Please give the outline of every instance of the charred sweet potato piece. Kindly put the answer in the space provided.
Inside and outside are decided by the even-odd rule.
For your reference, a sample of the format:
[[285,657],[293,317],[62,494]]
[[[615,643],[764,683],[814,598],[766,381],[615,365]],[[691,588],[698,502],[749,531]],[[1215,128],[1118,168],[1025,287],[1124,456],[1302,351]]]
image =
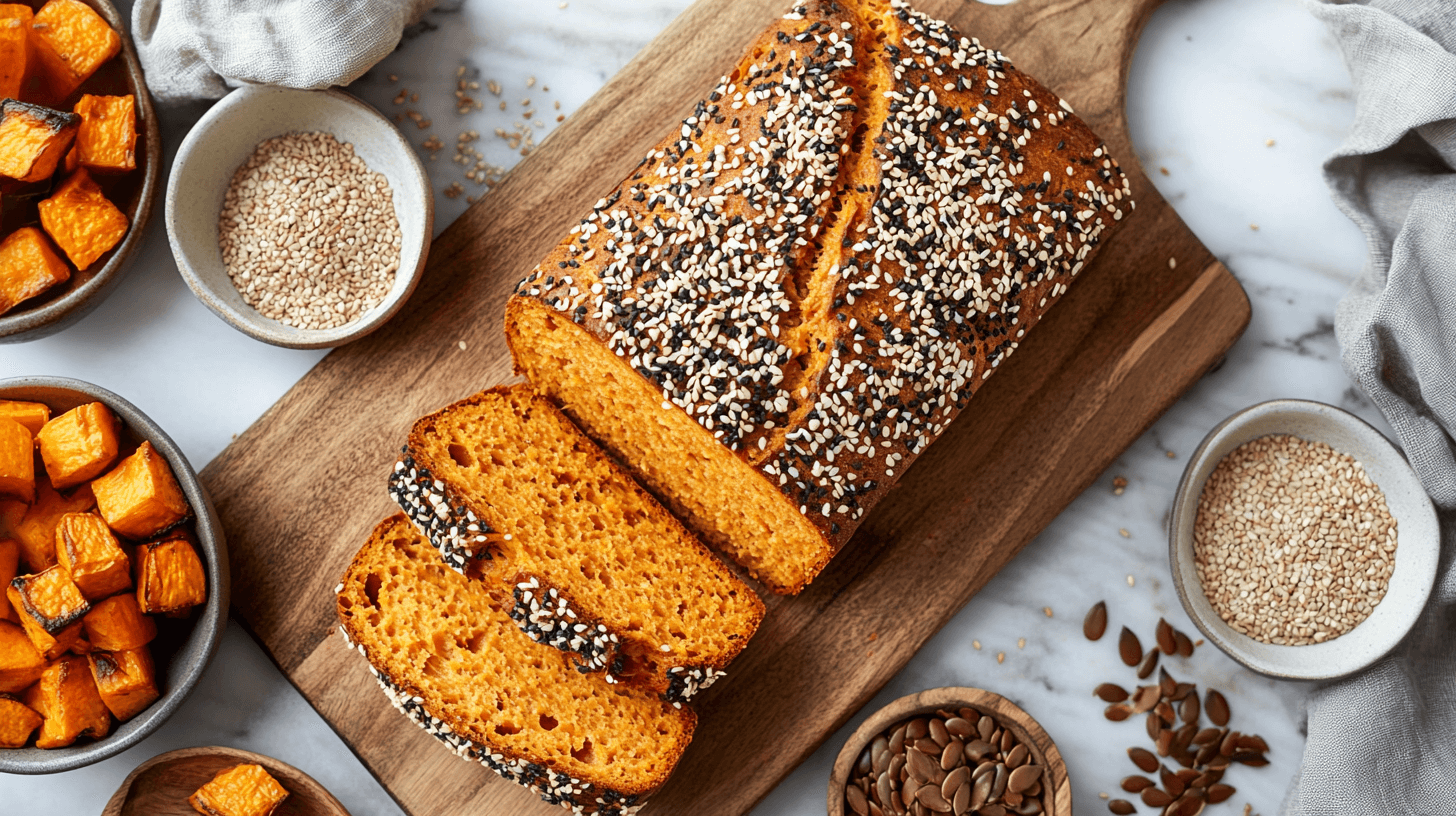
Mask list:
[[[8,539],[0,539],[0,590],[6,589],[18,573],[19,555],[19,545],[16,541]],[[10,606],[6,593],[0,591],[0,619],[19,624],[19,616]]]
[[39,572],[58,563],[56,552],[56,528],[61,517],[69,513],[84,512],[97,506],[90,485],[83,485],[67,493],[59,493],[51,485],[48,479],[41,475],[37,479],[36,499],[28,508],[18,524],[13,526],[12,534],[20,546],[22,560],[29,572]]
[[66,656],[50,664],[43,672],[40,681],[41,712],[44,719],[36,744],[39,748],[55,748],[70,745],[81,735],[87,735],[100,739],[110,732],[111,716],[100,695],[86,657]]
[[81,97],[73,111],[82,118],[74,145],[80,164],[94,172],[103,173],[127,172],[136,169],[135,151],[137,136],[134,96],[99,96],[87,94]]
[[47,474],[54,488],[64,490],[100,475],[112,465],[118,453],[117,423],[110,409],[100,402],[91,402],[77,407],[50,420],[36,437]]
[[114,535],[101,517],[91,513],[63,515],[57,526],[57,556],[59,565],[67,570],[87,601],[100,600],[130,588],[131,582],[129,559]]
[[139,545],[135,553],[137,597],[141,611],[148,614],[181,612],[206,601],[206,581],[204,568],[186,531],[178,531],[163,539]]
[[192,795],[189,800],[195,810],[207,816],[270,816],[289,794],[263,767],[255,764],[242,764],[220,772],[210,781]]
[[83,620],[85,634],[95,649],[107,651],[123,651],[141,648],[153,640],[157,632],[154,620],[142,613],[135,594],[123,593],[96,603]]
[[20,625],[0,620],[0,693],[15,693],[26,689],[39,680],[46,665],[45,657],[35,647]]
[[82,635],[84,615],[89,611],[89,605],[66,571],[58,565],[35,574],[21,576],[13,580],[7,591],[8,600],[19,614],[25,633],[38,650],[48,659],[55,659],[76,644]]
[[117,54],[121,47],[120,37],[97,12],[80,0],[52,0],[35,13],[31,26],[34,53],[43,75],[49,98],[57,102],[69,96],[102,65]]
[[0,4],[0,99],[21,99],[21,93],[31,61],[31,49],[29,33],[34,13],[29,6],[18,4]]
[[27,502],[33,501],[35,496],[34,442],[30,430],[14,420],[0,418],[0,497],[17,499]]
[[7,312],[24,301],[37,296],[68,280],[71,274],[70,268],[53,247],[50,241],[39,228],[28,226],[17,229],[0,242],[0,314]]
[[137,649],[113,652],[99,651],[89,655],[91,670],[103,703],[118,720],[125,721],[139,713],[161,697],[156,684],[152,658],[145,646]]
[[51,196],[38,205],[40,220],[46,232],[66,254],[77,269],[85,269],[122,240],[130,226],[126,214],[110,202],[83,166],[70,175]]
[[0,400],[0,418],[13,420],[27,427],[33,435],[38,434],[41,429],[51,418],[51,413],[49,407],[43,403],[22,401]]
[[91,483],[100,512],[112,529],[125,536],[135,539],[150,537],[175,525],[187,517],[189,510],[187,502],[165,458],[154,449],[149,442],[143,442],[134,453],[105,475]]
[[0,100],[0,174],[24,182],[38,182],[50,177],[65,155],[76,135],[82,118],[78,115],[12,99]]
[[0,695],[0,748],[22,748],[28,743],[31,735],[43,722],[43,716],[11,695]]

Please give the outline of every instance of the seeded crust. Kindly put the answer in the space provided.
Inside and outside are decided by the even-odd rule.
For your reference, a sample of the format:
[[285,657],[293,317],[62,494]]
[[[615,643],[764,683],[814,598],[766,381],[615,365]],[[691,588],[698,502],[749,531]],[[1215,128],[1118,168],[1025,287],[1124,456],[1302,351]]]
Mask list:
[[[1106,234],[1132,205],[1126,179],[1101,142],[1056,96],[990,50],[895,0],[821,0],[796,6],[761,37],[745,59],[517,288],[507,307],[506,329],[516,368],[696,530],[776,592],[797,593],[813,579],[911,463],[936,439],[1091,259]],[[733,494],[740,497],[733,513],[719,510]]]
[[389,480],[389,492],[452,567],[480,581],[530,638],[570,653],[581,672],[604,672],[607,682],[625,681],[661,693],[668,702],[682,703],[720,678],[757,629],[765,610],[759,597],[546,399],[535,395],[527,385],[492,388],[417,420]]
[[401,513],[380,523],[349,566],[336,592],[340,629],[347,642],[368,660],[370,671],[399,710],[464,759],[478,761],[503,776],[576,813],[628,816],[665,783],[692,738],[697,716],[689,708],[669,705],[648,693],[577,672],[561,652],[527,639],[481,586],[442,565],[427,542]]

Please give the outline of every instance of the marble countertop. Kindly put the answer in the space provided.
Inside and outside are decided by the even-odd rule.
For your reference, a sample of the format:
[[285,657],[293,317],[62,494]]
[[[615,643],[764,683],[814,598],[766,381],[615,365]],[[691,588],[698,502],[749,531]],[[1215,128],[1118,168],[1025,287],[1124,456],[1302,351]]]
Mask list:
[[[1096,600],[1108,601],[1113,628],[1131,624],[1149,643],[1158,617],[1194,634],[1168,579],[1164,527],[1177,479],[1191,451],[1210,428],[1238,408],[1276,397],[1297,397],[1339,404],[1386,431],[1379,415],[1342,373],[1332,326],[1334,306],[1364,262],[1359,232],[1331,204],[1320,176],[1321,161],[1338,145],[1355,112],[1349,79],[1335,44],[1296,0],[1170,0],[1151,19],[1133,62],[1127,108],[1138,159],[1186,222],[1243,283],[1253,303],[1253,321],[1222,367],[1196,385],[954,618],[876,697],[760,805],[755,814],[822,814],[829,767],[842,741],[871,711],[899,696],[943,684],[978,686],[1006,694],[1033,714],[1054,737],[1067,761],[1078,811],[1104,813],[1099,797],[1132,770],[1123,749],[1145,741],[1139,722],[1108,723],[1089,691],[1104,678],[1132,682],[1111,637],[1092,645],[1080,636],[1081,617]],[[401,125],[417,146],[434,134],[446,145],[427,166],[437,193],[437,226],[443,229],[484,189],[451,160],[459,133],[474,129],[482,161],[508,169],[520,153],[494,131],[514,132],[527,109],[542,126],[524,125],[539,143],[688,4],[688,0],[443,0],[386,60],[351,89],[389,114],[415,111],[431,126]],[[59,336],[20,346],[0,346],[0,375],[53,374],[87,379],[123,394],[163,425],[200,469],[323,356],[262,345],[229,328],[191,296],[175,269],[158,215],[141,259],[115,294],[93,315]],[[4,812],[25,816],[97,813],[128,772],[151,755],[179,747],[222,744],[270,754],[304,769],[333,791],[355,816],[399,814],[397,806],[239,627],[232,625],[196,693],[161,730],[136,748],[95,766],[51,777],[0,777]],[[1223,813],[1276,811],[1304,747],[1302,703],[1310,687],[1256,676],[1209,647],[1173,673],[1227,694],[1237,728],[1259,731],[1271,745],[1270,767],[1233,769],[1226,780],[1239,789]],[[191,105],[162,114],[168,156],[206,105]],[[459,67],[481,83],[482,108],[462,117],[454,109]],[[1121,496],[1111,486],[1119,475],[1129,482]],[[498,98],[484,87],[491,79],[503,86]],[[455,199],[444,195],[454,182],[464,189]]]

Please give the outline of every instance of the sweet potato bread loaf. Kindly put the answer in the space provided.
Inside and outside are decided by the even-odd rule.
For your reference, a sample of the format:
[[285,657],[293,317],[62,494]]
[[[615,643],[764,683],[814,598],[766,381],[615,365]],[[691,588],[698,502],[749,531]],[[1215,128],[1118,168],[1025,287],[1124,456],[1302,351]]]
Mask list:
[[1107,232],[1131,205],[1124,176],[1098,139],[1059,98],[977,42],[892,0],[820,0],[797,5],[757,40],[735,70],[518,286],[506,309],[506,329],[516,368],[692,527],[776,592],[797,593],[813,579],[895,481],[942,431],[1088,263]]
[[608,682],[626,680],[661,693],[671,702],[683,702],[716,680],[756,630],[764,611],[759,597],[549,402],[524,385],[487,390],[417,421],[389,480],[389,493],[454,568],[482,581],[529,637],[570,653],[583,671],[605,671]]
[[482,585],[448,568],[402,513],[381,522],[348,568],[336,595],[343,636],[368,659],[372,673],[398,709],[464,759],[479,761],[500,775],[580,814],[631,814],[664,783],[690,741],[697,720],[692,711],[625,684],[609,685],[596,675],[578,673],[564,653],[528,639]]

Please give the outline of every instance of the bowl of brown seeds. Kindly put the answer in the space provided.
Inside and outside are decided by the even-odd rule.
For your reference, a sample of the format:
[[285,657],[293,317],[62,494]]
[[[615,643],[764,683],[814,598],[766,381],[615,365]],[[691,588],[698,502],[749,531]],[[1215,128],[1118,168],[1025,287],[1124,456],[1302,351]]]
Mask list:
[[341,345],[372,332],[393,316],[413,292],[423,270],[433,229],[433,196],[421,161],[399,130],[374,108],[340,90],[305,91],[252,85],[232,92],[204,115],[180,145],[166,192],[165,218],[170,244],[182,275],[197,298],[233,327],[263,342],[291,348],[323,348]]
[[1051,738],[1029,714],[1002,696],[976,688],[948,687],[928,690],[896,700],[870,716],[851,736],[836,758],[828,789],[828,816],[923,816],[941,813],[986,816],[1036,815],[1071,816],[1071,793],[1065,765]]
[[1373,664],[1400,643],[1421,613],[1433,588],[1439,553],[1439,531],[1434,507],[1407,460],[1380,432],[1348,412],[1317,402],[1278,399],[1241,410],[1212,430],[1192,456],[1178,488],[1170,524],[1170,561],[1175,585],[1186,612],[1208,639],[1241,664],[1265,675],[1290,679],[1326,679],[1344,676]]

